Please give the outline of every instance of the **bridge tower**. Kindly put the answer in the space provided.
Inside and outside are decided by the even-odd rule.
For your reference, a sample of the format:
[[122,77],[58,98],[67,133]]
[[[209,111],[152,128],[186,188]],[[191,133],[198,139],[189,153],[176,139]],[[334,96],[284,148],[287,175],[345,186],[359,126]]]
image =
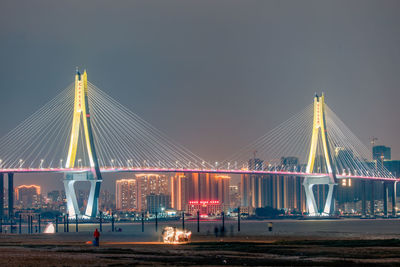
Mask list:
[[[83,125],[83,132],[85,136],[84,142],[85,142],[90,164],[90,171],[80,172],[70,172],[65,174],[64,180],[64,184],[67,200],[67,206],[70,217],[75,217],[76,215],[89,218],[96,217],[98,210],[98,201],[102,179],[95,148],[94,141],[90,119],[90,113],[88,101],[88,92],[87,75],[86,71],[82,74],[77,70],[75,77],[75,93],[73,119],[70,138],[69,148],[65,167],[68,169],[75,167],[79,136],[81,124]],[[86,181],[90,182],[90,190],[85,213],[81,215],[76,196],[74,185],[76,181]]]
[[[323,156],[325,162],[328,175],[314,176],[306,176],[304,179],[303,184],[306,196],[306,204],[308,212],[310,216],[327,216],[331,215],[334,209],[334,205],[333,194],[336,183],[336,175],[332,160],[328,141],[326,124],[324,94],[320,96],[316,95],[315,94],[314,101],[313,129],[311,143],[306,171],[308,173],[314,173],[315,161],[317,156],[317,147],[318,145],[322,146]],[[314,185],[328,185],[329,190],[326,199],[325,205],[322,213],[319,212],[317,206],[314,195],[313,188]]]

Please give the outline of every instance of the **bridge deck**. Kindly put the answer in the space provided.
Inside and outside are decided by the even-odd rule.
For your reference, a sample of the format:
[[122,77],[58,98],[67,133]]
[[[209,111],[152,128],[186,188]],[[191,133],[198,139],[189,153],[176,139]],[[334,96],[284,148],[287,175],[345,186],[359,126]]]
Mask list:
[[[132,168],[126,167],[118,168],[107,167],[103,168],[100,168],[101,172],[106,173],[121,173],[125,172],[142,173],[206,173],[229,174],[241,174],[274,175],[286,176],[301,177],[325,177],[330,175],[326,173],[315,173],[297,172],[283,171],[265,170],[261,171],[240,169],[239,170],[231,169],[184,169],[178,168],[174,169],[166,168]],[[90,168],[17,168],[13,169],[0,169],[0,173],[55,173],[78,172],[83,172],[90,171]],[[336,177],[339,179],[351,178],[352,179],[366,179],[370,180],[393,181],[400,181],[400,178],[392,178],[368,176],[346,175],[337,175]]]

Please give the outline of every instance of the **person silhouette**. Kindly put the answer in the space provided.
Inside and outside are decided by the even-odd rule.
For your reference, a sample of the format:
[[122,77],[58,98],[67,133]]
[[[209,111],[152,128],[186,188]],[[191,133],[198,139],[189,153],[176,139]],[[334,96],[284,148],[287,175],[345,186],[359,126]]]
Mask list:
[[94,232],[94,236],[95,240],[94,246],[99,246],[99,241],[100,233],[97,228],[96,228]]

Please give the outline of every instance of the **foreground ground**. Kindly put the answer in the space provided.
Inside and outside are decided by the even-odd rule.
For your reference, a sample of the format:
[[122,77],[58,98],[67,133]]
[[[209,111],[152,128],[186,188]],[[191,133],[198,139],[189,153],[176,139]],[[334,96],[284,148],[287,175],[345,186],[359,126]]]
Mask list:
[[[159,242],[159,234],[154,232],[154,228],[148,229],[143,233],[139,231],[135,233],[113,233],[104,231],[101,238],[101,246],[96,248],[85,243],[93,238],[91,231],[61,233],[49,235],[5,234],[0,235],[0,266],[67,266],[78,265],[82,266],[93,265],[99,266],[142,265],[175,265],[179,266],[202,265],[252,266],[269,265],[339,265],[345,266],[358,264],[365,265],[400,265],[400,238],[397,232],[389,233],[385,230],[386,224],[390,225],[395,222],[382,220],[374,222],[359,221],[358,225],[368,224],[381,228],[384,234],[379,234],[379,230],[374,227],[373,234],[364,233],[357,235],[349,235],[340,230],[335,233],[330,230],[325,232],[318,228],[314,233],[310,230],[304,235],[289,232],[277,231],[272,233],[262,232],[258,235],[248,235],[244,232],[228,234],[224,237],[216,237],[207,232],[198,234],[194,230],[192,242],[188,244],[174,245],[167,245]],[[300,222],[291,226],[298,228],[305,224],[311,227],[314,222]],[[343,222],[337,222],[338,225],[344,225]]]

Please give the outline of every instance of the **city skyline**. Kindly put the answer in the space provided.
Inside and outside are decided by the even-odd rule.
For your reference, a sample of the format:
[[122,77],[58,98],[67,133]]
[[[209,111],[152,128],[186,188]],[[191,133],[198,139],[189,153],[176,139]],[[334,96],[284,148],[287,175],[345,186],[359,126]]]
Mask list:
[[187,1],[179,0],[85,0],[54,1],[50,0],[0,0],[0,247],[0,266],[16,265],[67,266],[132,265],[217,266],[369,265],[373,264],[400,265],[400,189],[400,125],[398,121],[400,92],[400,0],[218,0]]
[[[0,162],[3,174],[7,172],[10,195],[13,188],[13,178],[16,173],[23,183],[23,173],[65,173],[63,180],[69,214],[73,216],[94,217],[98,212],[98,201],[103,173],[138,172],[150,171],[165,173],[176,172],[189,173],[191,177],[200,176],[189,183],[201,187],[196,181],[204,174],[276,175],[302,177],[307,203],[307,209],[312,216],[326,214],[330,215],[334,210],[332,203],[334,188],[338,179],[351,177],[371,180],[394,181],[394,177],[379,160],[391,159],[391,149],[380,146],[383,150],[378,151],[378,146],[374,147],[373,155],[375,162],[371,158],[371,154],[369,150],[335,112],[335,105],[328,105],[325,99],[325,93],[315,93],[313,102],[246,147],[225,160],[205,159],[178,144],[152,125],[118,101],[90,81],[86,69],[82,70],[76,67],[74,82],[8,134],[6,138],[0,139]],[[83,213],[79,210],[74,186],[76,182],[90,182],[87,208]],[[273,200],[262,199],[261,188],[257,196],[254,189],[265,182],[257,178],[248,185],[253,195],[247,194],[245,202],[251,197],[252,206],[259,206],[262,202],[284,203],[280,196]],[[317,210],[313,189],[313,185],[328,185],[329,189],[324,211]],[[224,104],[229,103],[230,97],[219,104],[214,112],[215,116],[220,113],[226,111]],[[213,157],[224,151],[224,146],[222,142],[211,149]],[[144,195],[138,198],[142,203],[136,204],[139,209],[145,205],[146,200]],[[253,133],[255,131],[240,122],[240,129]],[[207,132],[207,136],[214,136],[220,128],[216,127]],[[231,139],[233,130],[224,135],[226,140]],[[193,194],[200,196],[204,191],[194,189]],[[285,103],[292,101],[289,97],[281,96]],[[371,146],[380,138],[371,137]],[[224,194],[229,198],[229,182]],[[208,117],[206,121],[212,125],[213,117]],[[297,106],[301,101],[292,102],[292,106]],[[202,149],[206,148],[210,144],[202,143]],[[12,214],[12,202],[9,213]],[[203,88],[204,93],[210,89]],[[394,168],[397,163],[389,165]],[[279,190],[285,186],[278,185]],[[111,72],[110,79],[115,76]],[[270,91],[269,97],[275,91]],[[161,95],[155,95],[155,100]]]
[[[0,64],[1,86],[4,91],[0,108],[2,114],[16,106],[13,119],[4,119],[0,133],[1,137],[72,81],[75,66],[90,69],[93,81],[134,111],[192,151],[211,162],[225,159],[238,149],[271,129],[307,104],[315,91],[324,91],[329,97],[329,102],[367,146],[371,136],[377,136],[380,144],[393,147],[393,158],[400,158],[400,145],[397,139],[398,126],[384,119],[397,112],[395,100],[398,96],[398,76],[392,70],[398,69],[398,28],[388,27],[386,17],[393,21],[399,20],[395,12],[398,3],[389,1],[379,5],[380,14],[373,12],[379,4],[368,2],[358,6],[356,1],[348,5],[349,14],[344,13],[338,4],[304,2],[298,5],[251,2],[244,4],[238,2],[225,12],[223,4],[215,4],[212,12],[205,8],[209,3],[188,3],[182,6],[171,0],[166,10],[150,4],[126,4],[135,15],[131,16],[124,12],[124,6],[113,7],[120,16],[110,15],[110,22],[104,23],[97,14],[88,13],[73,19],[60,15],[74,6],[68,3],[52,6],[39,3],[31,8],[18,9],[18,4],[4,1],[2,7],[0,34],[6,42],[2,43],[3,59]],[[103,31],[111,35],[113,27],[125,31],[123,42],[118,42],[121,33],[112,33],[114,37],[99,45]],[[50,12],[64,18],[62,22],[57,19],[50,24],[48,16],[37,16],[41,12]],[[109,6],[105,3],[97,5],[99,12],[104,15]],[[93,39],[70,38],[66,36],[85,36],[88,31]],[[164,20],[163,32],[152,25]],[[120,47],[119,53],[107,51],[109,46]],[[144,18],[140,10],[158,15]],[[101,51],[105,62],[99,62],[96,54]],[[349,60],[348,53],[358,51],[357,56]],[[99,24],[97,30],[92,30],[92,20]],[[27,98],[17,97],[16,92],[23,92]],[[41,82],[42,73],[46,73],[46,83]],[[93,52],[89,46],[97,44],[98,49]],[[350,11],[355,9],[358,15],[353,18]],[[255,114],[263,120],[250,120]],[[198,70],[189,74],[187,67]],[[41,46],[41,42],[49,42],[49,46]],[[67,22],[68,27],[56,27]],[[242,15],[244,9],[251,15]],[[274,101],[283,97],[286,101]],[[373,112],[369,106],[376,107]],[[210,21],[204,21],[209,15]],[[79,50],[74,48],[79,43]]]

